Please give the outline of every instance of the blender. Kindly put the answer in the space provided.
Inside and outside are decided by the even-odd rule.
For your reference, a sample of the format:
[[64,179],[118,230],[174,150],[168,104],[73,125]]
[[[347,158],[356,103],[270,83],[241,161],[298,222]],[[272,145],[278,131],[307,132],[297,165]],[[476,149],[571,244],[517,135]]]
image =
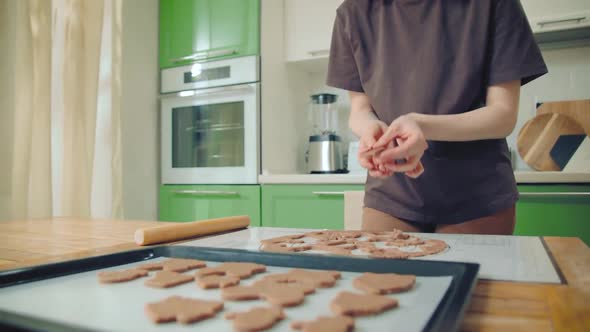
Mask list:
[[325,93],[317,94],[311,96],[311,102],[309,106],[308,117],[312,128],[308,143],[308,148],[306,152],[307,167],[309,173],[316,174],[347,173],[343,160],[341,143],[341,138],[337,133],[338,120],[337,95]]

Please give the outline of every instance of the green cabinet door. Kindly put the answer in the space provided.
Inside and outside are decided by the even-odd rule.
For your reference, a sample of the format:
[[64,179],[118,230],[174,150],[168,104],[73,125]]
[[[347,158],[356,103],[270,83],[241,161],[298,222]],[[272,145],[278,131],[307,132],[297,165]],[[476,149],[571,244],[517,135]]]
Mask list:
[[251,226],[259,226],[261,217],[260,208],[260,187],[257,185],[163,185],[160,187],[159,200],[159,219],[162,221],[194,221],[206,219],[240,215],[248,215],[251,220]]
[[[259,54],[259,38],[260,30],[259,26],[260,0],[160,0],[159,24],[159,60],[160,68],[165,68],[189,64],[197,60],[207,60]],[[190,55],[197,55],[199,59],[189,60],[179,60]]]
[[262,185],[262,207],[263,213],[262,226],[269,227],[279,227],[329,229],[343,229],[344,225],[344,191],[364,190],[364,185],[289,185]]
[[517,205],[515,235],[580,237],[587,245],[590,245],[590,196],[582,194],[590,192],[590,184],[572,185],[558,185],[518,185],[521,197]]

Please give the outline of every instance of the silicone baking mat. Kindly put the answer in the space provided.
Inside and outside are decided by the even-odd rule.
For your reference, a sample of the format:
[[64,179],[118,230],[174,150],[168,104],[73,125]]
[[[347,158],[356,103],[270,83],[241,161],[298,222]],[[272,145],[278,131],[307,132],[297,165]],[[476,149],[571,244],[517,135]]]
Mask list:
[[[119,270],[145,263],[146,258],[152,261],[172,257],[194,258],[207,261],[209,267],[224,261],[250,261],[267,265],[267,274],[287,271],[294,267],[313,269],[327,269],[343,271],[342,277],[333,288],[320,288],[313,294],[307,296],[304,303],[297,307],[285,308],[286,319],[277,324],[271,331],[290,331],[290,322],[297,320],[311,320],[319,315],[330,315],[329,302],[342,290],[356,291],[352,286],[352,279],[364,271],[381,272],[412,273],[418,276],[415,288],[409,292],[391,295],[399,300],[400,307],[375,316],[356,318],[355,331],[389,330],[393,327],[407,331],[438,330],[452,330],[456,329],[475,279],[477,266],[472,264],[430,262],[365,260],[353,258],[303,256],[191,247],[162,247],[151,249],[112,255],[22,270],[0,273],[0,322],[30,329],[57,330],[138,331],[178,331],[200,329],[207,331],[232,331],[231,322],[223,318],[225,312],[246,310],[254,306],[268,305],[263,301],[225,302],[224,310],[213,318],[188,325],[172,323],[154,325],[144,313],[144,304],[158,301],[172,295],[178,295],[202,299],[221,300],[220,290],[202,290],[194,282],[167,289],[155,289],[144,286],[145,278],[118,284],[99,284],[96,271],[113,269]],[[243,280],[241,284],[248,284],[260,277],[262,274]]]

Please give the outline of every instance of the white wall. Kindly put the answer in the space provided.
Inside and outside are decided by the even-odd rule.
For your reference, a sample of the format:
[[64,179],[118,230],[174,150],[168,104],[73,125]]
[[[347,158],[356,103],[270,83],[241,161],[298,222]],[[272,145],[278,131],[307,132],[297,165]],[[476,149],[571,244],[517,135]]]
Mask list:
[[0,61],[0,167],[0,220],[4,220],[10,218],[10,204],[11,178],[13,142],[14,79],[15,53],[15,40],[16,32],[15,28],[16,0],[0,0],[0,48],[1,52]]
[[261,145],[262,173],[296,173],[304,171],[304,149],[306,121],[306,108],[311,89],[306,85],[309,81],[308,74],[285,64],[284,48],[283,13],[283,1],[271,0],[261,0]]
[[157,97],[158,89],[158,0],[124,0],[123,5],[123,55],[122,78],[122,120],[123,190],[124,218],[132,219],[157,220],[157,211],[159,175],[159,158],[158,123],[159,106]]

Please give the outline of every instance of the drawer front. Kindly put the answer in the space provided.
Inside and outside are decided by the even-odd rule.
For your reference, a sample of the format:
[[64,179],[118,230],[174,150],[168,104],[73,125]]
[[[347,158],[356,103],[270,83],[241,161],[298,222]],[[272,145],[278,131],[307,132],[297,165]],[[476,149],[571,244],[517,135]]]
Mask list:
[[590,185],[583,184],[581,185],[519,185],[519,190],[521,197],[517,205],[517,219],[515,231],[515,235],[580,237],[588,245],[590,245],[590,194]]
[[344,191],[364,190],[364,185],[262,185],[262,206],[263,214],[262,226],[269,227],[281,227],[327,229],[343,229],[344,225]]
[[257,185],[164,185],[160,187],[159,208],[161,221],[191,221],[239,215],[247,215],[250,217],[252,226],[260,226],[260,187]]

